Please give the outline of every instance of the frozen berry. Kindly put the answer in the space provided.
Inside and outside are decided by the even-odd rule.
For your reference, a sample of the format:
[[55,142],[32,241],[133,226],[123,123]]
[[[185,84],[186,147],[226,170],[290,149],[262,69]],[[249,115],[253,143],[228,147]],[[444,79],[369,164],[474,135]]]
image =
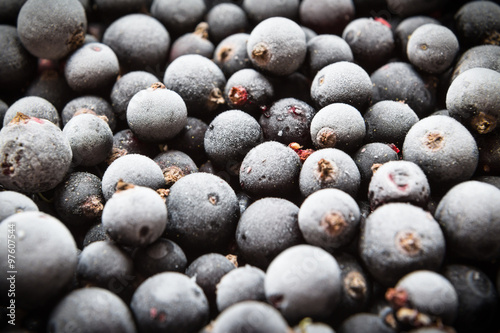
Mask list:
[[265,272],[260,269],[247,264],[247,265],[233,269],[222,277],[216,287],[216,299],[217,309],[221,312],[232,305],[240,302],[252,300],[266,302],[264,287]]
[[476,142],[470,132],[460,123],[451,117],[439,115],[424,118],[411,127],[406,136],[403,145],[403,159],[416,163],[425,173],[431,183],[448,184],[455,184],[468,179],[474,174],[478,161],[478,150]]
[[103,91],[109,91],[115,82],[120,69],[118,59],[116,55],[110,47],[101,43],[88,43],[81,47],[69,56],[65,66],[65,77],[69,86],[75,91],[81,93],[95,93]]
[[[5,291],[5,298],[7,295],[7,291],[12,288],[12,282],[15,287],[15,308],[33,309],[45,306],[62,295],[68,288],[76,272],[77,258],[77,248],[73,237],[67,228],[57,219],[45,213],[34,211],[27,211],[12,215],[0,222],[0,235],[4,240],[0,252],[5,259],[0,262],[1,271],[0,288]],[[13,238],[8,235],[15,235],[15,264],[7,260],[8,254],[12,255],[12,251],[10,251]],[[14,269],[17,273],[8,274]]]
[[280,198],[275,198],[267,197],[256,201],[247,208],[242,215],[238,223],[236,231],[236,242],[241,255],[248,264],[258,267],[262,269],[266,269],[271,261],[280,253],[289,247],[303,243],[303,239],[298,224],[298,219],[299,207],[287,200]]
[[133,13],[121,17],[108,26],[103,35],[102,42],[110,47],[116,55],[123,70],[127,71],[146,70],[151,73],[156,69],[150,66],[159,66],[163,71],[163,67],[166,62],[171,40],[170,35],[165,26],[152,16],[138,13]]
[[112,151],[113,145],[113,133],[106,121],[92,114],[82,114],[70,119],[63,128],[63,133],[69,142],[73,153],[73,165],[90,166],[95,166],[104,161]]
[[500,257],[500,244],[494,239],[500,227],[500,208],[498,204],[500,197],[500,190],[494,186],[486,183],[475,181],[465,181],[451,188],[440,201],[437,207],[435,215],[436,219],[440,224],[446,237],[448,249],[460,257],[469,258],[480,261],[496,259]]
[[118,181],[117,190],[106,203],[102,212],[102,220],[103,226],[111,238],[119,244],[127,246],[136,247],[149,245],[155,241],[162,235],[165,230],[167,222],[167,211],[165,203],[159,194],[155,191],[147,187],[136,186]]
[[128,154],[117,159],[112,163],[109,166],[104,173],[102,179],[102,188],[103,194],[106,200],[109,200],[116,190],[117,183],[121,180],[134,185],[149,187],[155,190],[165,186],[165,180],[161,168],[152,159],[140,154]]
[[104,205],[104,199],[101,188],[101,179],[95,175],[87,172],[73,172],[66,177],[56,188],[54,194],[54,207],[62,220],[65,224],[70,226],[79,225],[89,226],[93,223],[97,222],[101,216]]
[[292,20],[284,17],[271,17],[264,20],[254,27],[250,34],[247,45],[247,53],[254,67],[266,73],[281,76],[289,75],[298,69],[304,61],[307,52],[307,48],[305,34],[298,24]]
[[389,202],[405,202],[413,204],[417,206],[426,207],[430,196],[430,187],[426,176],[420,167],[416,164],[412,162],[403,160],[390,161],[381,165],[373,175],[369,184],[368,196],[372,209]]
[[[395,283],[406,274],[418,269],[436,270],[440,268],[445,256],[445,239],[439,225],[430,214],[418,207],[403,203],[389,203],[378,208],[368,216],[362,228],[360,239],[360,256],[368,270],[375,280],[384,285],[388,286]],[[386,273],[390,271],[390,276]]]
[[0,221],[12,215],[26,211],[38,211],[39,209],[33,200],[27,196],[21,193],[14,191],[0,191]]
[[207,131],[205,133],[204,145],[206,153],[212,162],[220,166],[227,166],[228,163],[237,163],[241,162],[249,150],[261,143],[263,140],[263,135],[262,130],[258,122],[251,115],[239,110],[230,110],[222,113],[215,117],[213,121],[209,124]]
[[343,103],[332,103],[320,109],[314,116],[311,122],[310,129],[310,133],[312,141],[315,147],[319,149],[328,148],[335,148],[349,152],[356,150],[362,143],[366,133],[365,122],[360,112],[351,105]]
[[289,323],[296,323],[305,317],[310,317],[317,320],[323,320],[329,318],[333,313],[341,297],[341,270],[335,258],[323,249],[310,245],[296,245],[280,253],[271,263],[266,273],[265,284],[265,291],[268,302],[280,311]]
[[5,113],[3,122],[3,126],[6,126],[17,116],[18,112],[22,113],[27,116],[45,119],[53,123],[58,126],[60,126],[60,117],[58,112],[54,105],[45,99],[40,97],[34,96],[28,96],[19,99],[10,106]]
[[349,194],[337,189],[330,188],[317,191],[308,196],[303,202],[298,213],[298,224],[305,241],[309,244],[321,247],[330,252],[346,245],[352,241],[359,229],[360,215],[360,211],[356,202]]
[[135,94],[129,102],[126,113],[127,122],[129,127],[140,140],[151,142],[164,142],[172,138],[180,132],[186,124],[188,111],[185,103],[181,96],[176,92],[166,88],[163,84],[158,82],[153,84],[148,89],[142,90]]
[[442,73],[448,69],[454,62],[459,50],[458,39],[451,30],[443,26],[435,24],[426,24],[417,28],[412,34],[407,45],[407,55],[410,62],[418,68],[426,72],[438,74]]
[[136,329],[132,314],[126,303],[114,294],[104,289],[93,287],[74,290],[61,299],[51,313],[48,324],[47,332],[56,332],[76,329],[81,333],[97,333],[112,332],[135,333]]
[[163,332],[166,330],[173,333],[193,333],[197,332],[208,322],[209,314],[208,302],[201,288],[196,284],[194,280],[183,274],[175,272],[164,272],[153,276],[144,281],[137,289],[134,294],[130,306],[140,332]]
[[356,196],[361,182],[361,177],[358,169],[353,159],[347,153],[335,148],[327,148],[314,151],[305,161],[300,172],[300,191],[305,198],[314,192],[324,188],[334,188],[339,189],[349,194],[354,197]]
[[211,174],[199,172],[190,174],[179,179],[170,189],[170,193],[167,197],[168,219],[166,232],[168,237],[175,240],[186,252],[197,253],[205,253],[210,249],[214,251],[223,249],[234,234],[239,213],[238,201],[233,189],[223,179]]
[[372,98],[372,82],[366,71],[358,65],[351,62],[344,61],[340,61],[326,66],[319,71],[313,79],[310,91],[311,97],[318,107],[321,108],[333,103],[345,103],[355,107],[357,110],[364,110],[368,105]]
[[242,188],[250,194],[257,197],[272,196],[284,196],[289,195],[298,188],[298,179],[301,167],[300,159],[296,153],[290,148],[281,143],[274,141],[266,141],[251,149],[244,158],[241,164],[239,175],[240,184]]
[[210,117],[225,101],[223,95],[223,90],[226,83],[226,79],[220,68],[210,59],[197,54],[187,54],[179,57],[169,64],[166,70],[163,81],[167,89],[173,90],[180,95],[186,104],[189,116],[202,117]]
[[53,189],[63,180],[71,165],[72,153],[70,144],[59,127],[47,120],[29,117],[19,113],[8,125],[3,127],[0,132],[0,165],[1,169],[0,182],[8,189],[30,193],[47,191]]
[[84,8],[79,0],[52,0],[41,3],[36,0],[28,0],[20,10],[17,23],[17,29],[21,41],[28,51],[37,57],[41,58],[58,60],[63,58],[83,44],[86,30],[87,30],[87,20]]

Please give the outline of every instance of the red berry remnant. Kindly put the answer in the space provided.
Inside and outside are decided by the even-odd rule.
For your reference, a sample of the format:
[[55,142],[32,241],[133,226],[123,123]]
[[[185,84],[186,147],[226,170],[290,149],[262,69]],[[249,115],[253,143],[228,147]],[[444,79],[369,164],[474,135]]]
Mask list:
[[389,143],[389,147],[395,151],[397,153],[401,152],[400,151],[400,150],[396,145],[391,143],[390,145]]
[[409,300],[408,298],[408,294],[405,289],[397,288],[389,288],[386,293],[385,296],[386,299],[394,308],[398,309],[403,307],[407,305]]
[[389,181],[396,185],[398,189],[399,190],[403,192],[407,190],[408,190],[409,186],[407,181],[408,179],[408,175],[402,172],[393,172],[395,173],[391,173],[388,175]]
[[380,23],[381,23],[386,26],[390,28],[392,28],[391,24],[387,21],[384,19],[380,17],[376,17],[375,19],[374,17],[374,20]]
[[302,147],[301,145],[295,142],[291,143],[288,146],[296,152],[299,156],[301,163],[302,163],[315,151],[312,149],[301,149]]
[[93,46],[91,49],[94,51],[99,52],[103,49],[102,48],[97,46]]
[[228,96],[232,104],[235,105],[240,106],[245,104],[248,100],[248,95],[247,91],[243,86],[239,85],[240,86],[235,86],[230,89]]

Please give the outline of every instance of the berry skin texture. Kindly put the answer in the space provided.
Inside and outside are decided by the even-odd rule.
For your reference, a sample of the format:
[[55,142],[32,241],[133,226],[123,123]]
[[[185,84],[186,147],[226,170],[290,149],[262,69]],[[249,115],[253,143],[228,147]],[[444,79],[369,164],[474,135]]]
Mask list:
[[267,141],[258,145],[248,152],[241,164],[239,178],[241,187],[248,193],[257,197],[272,196],[280,196],[289,194],[298,188],[298,179],[301,167],[300,157],[290,148],[276,141]]
[[138,287],[133,296],[130,306],[136,322],[139,332],[153,332],[193,333],[197,332],[208,322],[209,314],[209,309],[207,300],[201,288],[196,284],[194,280],[183,274],[175,272],[163,272],[155,275],[147,279]]
[[245,301],[257,301],[266,302],[264,286],[265,272],[258,268],[246,264],[245,266],[239,267],[229,272],[222,277],[216,287],[216,302],[218,311],[221,312],[233,305]]
[[208,58],[212,57],[214,50],[214,46],[212,42],[208,39],[209,35],[208,31],[209,27],[206,22],[200,22],[195,29],[194,32],[184,34],[175,40],[172,44],[169,57],[169,62],[171,62],[177,58],[182,55],[191,54],[198,54]]
[[496,237],[500,231],[500,207],[498,203],[500,199],[500,190],[494,186],[486,183],[475,181],[465,181],[451,188],[444,196],[439,203],[435,213],[435,218],[441,225],[447,241],[447,248],[460,257],[467,258],[479,261],[485,261],[494,260],[500,258],[500,245]]
[[440,24],[439,21],[431,17],[422,15],[417,15],[419,16],[414,16],[403,19],[396,27],[394,31],[394,35],[397,49],[399,54],[401,55],[403,59],[407,60],[407,48],[408,42],[413,32],[419,27],[425,24]]
[[128,105],[126,114],[127,122],[130,128],[139,139],[148,142],[163,142],[172,138],[180,132],[186,124],[187,120],[187,108],[181,96],[176,92],[166,88],[162,83],[155,83],[150,88],[137,92],[131,99]]
[[249,206],[244,212],[238,222],[236,233],[236,243],[242,256],[247,263],[265,270],[276,256],[287,248],[303,243],[303,238],[299,229],[298,220],[299,207],[287,200],[280,198],[267,197],[256,201]]
[[[392,285],[405,275],[417,269],[439,270],[445,254],[445,239],[439,225],[430,214],[418,207],[403,203],[389,203],[374,210],[367,218],[361,231],[359,248],[361,258],[367,269],[376,281],[386,286]],[[386,273],[390,271],[390,276]]]
[[231,110],[223,112],[214,118],[214,119],[209,125],[205,135],[204,144],[205,150],[210,160],[215,164],[226,167],[227,163],[236,162],[240,162],[244,158],[248,151],[259,144],[263,141],[263,135],[261,127],[257,121],[251,115],[239,110]]
[[47,120],[34,118],[19,114],[14,120],[0,130],[0,183],[8,189],[28,193],[43,192],[55,188],[62,180],[70,168],[72,157],[71,146],[59,127]]
[[43,98],[35,96],[28,96],[19,99],[10,106],[7,110],[4,116],[3,125],[5,127],[17,116],[18,112],[20,112],[27,116],[48,120],[58,126],[60,126],[60,118],[57,110],[52,103]]
[[342,37],[351,48],[355,61],[363,67],[366,71],[371,71],[388,62],[393,53],[395,46],[394,36],[391,28],[380,22],[372,18],[357,18],[347,25],[342,33]]
[[387,100],[378,102],[370,107],[364,115],[364,119],[366,124],[366,134],[365,141],[370,142],[378,142],[394,144],[400,148],[408,131],[419,119],[416,113],[412,110],[408,104],[401,102]]
[[424,173],[418,165],[412,162],[403,160],[390,161],[381,165],[373,175],[370,182],[368,190],[368,196],[372,210],[388,202],[407,202],[425,208],[428,202],[430,195],[430,186]]
[[248,56],[254,67],[263,72],[278,76],[285,76],[293,73],[302,65],[305,59],[307,51],[307,47],[305,33],[297,23],[285,17],[271,17],[261,22],[254,27],[250,34],[247,44],[247,50]]
[[214,250],[224,248],[234,234],[239,212],[238,200],[234,191],[229,184],[219,177],[211,174],[199,172],[187,175],[175,182],[170,189],[170,193],[167,198],[168,222],[166,230],[168,238],[173,239],[187,252],[196,253],[206,253],[208,249]]
[[223,90],[226,84],[226,79],[220,68],[210,59],[197,54],[187,54],[179,57],[169,64],[164,75],[163,81],[167,89],[173,90],[180,95],[186,104],[189,116],[198,117],[207,117],[215,112],[225,101],[223,95]]
[[326,148],[337,148],[347,152],[355,150],[361,145],[366,133],[365,121],[359,111],[350,105],[343,103],[332,103],[319,110],[314,116],[311,122],[310,129],[310,133],[312,141],[315,147],[319,149]]
[[123,16],[112,23],[105,31],[101,42],[108,45],[115,53],[123,70],[129,71],[146,70],[151,73],[154,69],[150,66],[158,66],[162,69],[166,61],[171,39],[169,33],[161,23],[153,17],[143,14],[136,13]]
[[338,333],[365,333],[368,326],[371,333],[396,333],[396,331],[389,327],[381,317],[377,314],[360,312],[351,316],[344,320],[338,329]]
[[283,98],[275,101],[266,113],[262,114],[259,119],[259,123],[261,126],[266,140],[271,140],[280,142],[287,145],[292,142],[296,142],[304,146],[311,146],[311,141],[309,129],[313,118],[316,113],[315,109],[305,102],[295,98]]
[[496,3],[492,1],[482,1],[480,2],[467,2],[457,11],[454,17],[457,33],[461,44],[466,47],[471,46],[485,44],[491,44],[498,45],[498,33],[500,30],[500,24],[497,17],[500,15],[500,6]]
[[216,46],[213,57],[214,62],[223,72],[226,77],[229,78],[236,72],[242,69],[253,67],[247,54],[246,45],[248,40],[249,34],[243,32],[231,35],[230,35],[224,39]]
[[310,317],[320,320],[328,318],[332,315],[341,297],[341,270],[335,258],[323,249],[310,245],[296,245],[280,253],[271,263],[266,273],[265,284],[266,297],[269,303],[279,310],[289,323],[294,324],[306,317]]
[[82,286],[91,285],[107,289],[120,296],[121,296],[127,286],[130,288],[130,283],[133,278],[134,273],[132,260],[128,254],[121,248],[113,242],[104,240],[106,241],[95,241],[85,247],[82,251],[79,256],[76,274],[79,282]]
[[104,289],[92,287],[75,290],[67,294],[56,306],[51,313],[48,324],[47,332],[63,332],[69,329],[76,329],[82,333],[107,333],[111,332],[116,333],[133,333],[137,332],[131,312],[127,305],[118,297],[112,293]]
[[206,12],[207,8],[204,0],[185,0],[181,1],[173,0],[153,0],[150,9],[152,15],[166,27],[169,32],[176,36],[193,31],[198,22],[200,22]]
[[500,72],[486,68],[472,68],[462,73],[453,80],[448,89],[446,96],[446,107],[449,111],[451,116],[468,122],[472,128],[480,134],[485,134],[493,131],[496,129],[500,111],[498,107],[500,103],[500,97],[497,93],[500,88]]
[[472,266],[456,264],[452,264],[445,267],[442,272],[443,276],[449,280],[457,292],[459,304],[455,327],[459,327],[465,332],[484,331],[488,331],[488,328],[495,327],[495,321],[498,313],[499,305],[498,296],[493,281],[482,271]]
[[104,98],[92,95],[85,95],[73,99],[65,105],[61,112],[62,124],[63,126],[73,117],[82,113],[88,113],[93,114],[99,116],[104,116],[107,118],[107,122],[111,130],[114,131],[116,126],[116,118],[112,107]]
[[391,62],[376,70],[371,74],[370,78],[373,84],[371,88],[373,92],[373,98],[372,102],[375,103],[386,100],[402,101],[409,105],[412,110],[421,118],[425,117],[433,111],[436,101],[436,95],[437,79],[431,76],[420,74],[412,64],[404,62]]
[[206,20],[208,24],[209,29],[208,31],[210,40],[217,44],[229,36],[246,31],[248,27],[248,20],[246,12],[239,6],[233,3],[221,3],[216,5],[209,10],[206,16]]
[[47,59],[58,60],[63,58],[83,44],[87,27],[87,20],[85,11],[80,1],[74,0],[52,0],[41,2],[34,0],[29,0],[24,4],[19,13],[17,24],[17,30],[22,43],[30,53],[37,57]]
[[156,190],[165,186],[165,180],[161,168],[152,159],[140,154],[128,154],[117,159],[107,167],[102,178],[102,191],[106,200],[109,200],[116,190],[116,187],[119,180],[135,185],[149,187]]
[[500,59],[500,45],[481,45],[479,46],[473,47],[464,52],[456,62],[451,80],[452,81],[459,75],[469,69],[480,67],[481,68],[486,68],[494,70],[500,73],[500,61],[497,59]]
[[396,291],[401,291],[406,293],[408,301],[412,308],[423,314],[439,317],[443,323],[448,325],[453,324],[456,318],[458,309],[458,295],[452,284],[442,275],[432,271],[426,270],[416,270],[401,278],[395,286]]
[[407,45],[407,55],[410,62],[418,68],[428,73],[439,74],[447,70],[453,63],[458,53],[459,49],[458,39],[451,30],[439,24],[426,24],[417,28],[412,34]]
[[207,298],[211,312],[212,313],[217,313],[216,296],[216,285],[220,282],[221,278],[237,267],[232,262],[220,253],[207,253],[195,259],[187,268],[185,274],[194,279],[197,284],[201,287]]
[[246,68],[238,71],[229,77],[224,89],[224,95],[227,101],[228,107],[241,110],[249,113],[253,115],[261,115],[263,108],[267,108],[269,104],[271,104],[275,94],[273,85],[268,78],[261,73],[254,69]]
[[319,109],[333,103],[345,103],[355,107],[357,110],[364,110],[370,102],[372,98],[372,83],[370,78],[366,71],[358,65],[347,61],[341,61],[328,65],[320,70],[313,79],[310,90],[311,98]]
[[73,153],[73,165],[90,166],[95,166],[102,162],[108,157],[112,150],[113,146],[113,133],[106,121],[92,114],[82,114],[70,119],[63,129],[63,133],[69,142]]
[[326,188],[334,188],[339,189],[347,193],[353,197],[355,197],[360,186],[361,178],[359,171],[353,159],[347,153],[335,148],[326,148],[315,151],[305,161],[300,172],[300,176],[299,180],[300,190],[303,196],[307,197],[316,191]]
[[346,245],[351,242],[358,230],[360,219],[360,211],[356,202],[349,194],[337,189],[330,188],[317,191],[308,196],[303,202],[300,208],[298,216],[298,224],[305,241],[309,244],[320,247],[330,252]]
[[[21,43],[17,32],[16,27],[3,24],[0,27],[0,47],[2,50],[2,55],[0,58],[0,89],[17,89],[25,86],[29,80],[33,77],[36,69],[37,59],[27,51]],[[0,7],[0,13],[2,13],[2,9]]]
[[72,172],[55,188],[54,197],[54,207],[61,219],[66,225],[73,226],[89,226],[100,218],[104,207],[104,199],[101,188],[102,183],[100,178],[93,174],[88,172]]
[[154,83],[159,82],[158,78],[152,74],[144,71],[132,71],[120,77],[114,84],[110,95],[111,105],[116,116],[121,119],[126,119],[126,113],[129,102],[134,95],[140,91],[149,88]]
[[10,216],[21,212],[30,211],[39,211],[39,208],[31,198],[21,193],[14,191],[2,191],[0,194],[0,222],[6,218]]
[[319,33],[323,34],[328,33],[338,35],[340,36],[345,27],[355,16],[355,9],[354,2],[350,0],[305,0],[301,2],[299,10],[300,20],[304,26],[308,27]]
[[331,34],[320,34],[307,41],[307,54],[304,66],[309,76],[314,77],[320,69],[330,64],[341,61],[349,61],[353,63],[354,59],[352,51],[348,43],[339,36]]
[[478,161],[478,148],[476,142],[470,132],[460,123],[456,120],[450,117],[442,115],[435,115],[424,118],[411,127],[406,136],[403,145],[403,159],[416,163],[424,172],[427,176],[430,183],[444,184],[456,184],[462,181],[468,180],[474,174]]
[[[7,241],[11,225],[15,225],[16,244],[16,252],[15,269],[17,273],[15,277],[15,302],[16,308],[31,309],[44,306],[64,293],[72,282],[76,270],[77,260],[77,248],[73,237],[67,228],[57,219],[43,212],[30,211],[12,215],[0,222],[0,234],[3,240],[0,249],[0,253],[4,258],[8,258],[8,250]],[[9,267],[7,260],[2,260],[0,264],[1,270],[0,289],[7,293],[10,284],[7,271],[11,271],[13,267]]]
[[120,68],[117,56],[109,46],[101,43],[88,43],[76,50],[67,60],[65,68],[65,77],[70,87],[75,91],[81,93],[95,93],[104,90],[109,90],[113,85],[118,75]]
[[211,332],[214,333],[228,333],[237,332],[260,333],[272,332],[275,333],[289,333],[289,328],[286,321],[280,313],[270,305],[264,302],[248,300],[238,303],[231,306],[221,313],[215,320]]
[[102,214],[102,222],[111,239],[115,240],[119,244],[133,247],[149,245],[155,241],[162,235],[165,230],[167,222],[167,210],[164,202],[160,195],[155,191],[147,187],[137,186],[125,184],[119,182],[117,187],[124,187],[125,189],[119,189],[113,195],[105,204]]
[[184,273],[187,265],[187,259],[183,250],[174,242],[165,238],[159,238],[158,240],[146,247],[140,248],[133,252],[134,267],[146,278],[156,274],[168,271],[172,271]]
[[376,171],[378,167],[385,163],[390,161],[394,161],[398,160],[398,153],[392,149],[389,145],[383,143],[377,142],[365,144],[353,155],[353,159],[355,162],[360,172],[361,180],[362,185],[368,185],[373,175]]

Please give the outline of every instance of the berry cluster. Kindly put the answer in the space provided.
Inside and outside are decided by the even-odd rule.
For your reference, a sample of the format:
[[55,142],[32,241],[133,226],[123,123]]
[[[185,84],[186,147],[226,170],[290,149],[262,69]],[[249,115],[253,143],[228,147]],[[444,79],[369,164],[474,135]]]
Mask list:
[[391,333],[497,333],[500,328],[500,135],[500,6],[493,1],[399,0],[1,0],[0,5],[0,318],[0,331],[13,332],[332,333],[384,332]]

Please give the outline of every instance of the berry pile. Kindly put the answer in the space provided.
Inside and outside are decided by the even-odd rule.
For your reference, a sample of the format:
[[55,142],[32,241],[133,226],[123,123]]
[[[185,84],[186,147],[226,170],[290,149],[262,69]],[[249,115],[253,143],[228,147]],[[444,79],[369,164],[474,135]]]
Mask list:
[[500,6],[493,1],[403,0],[1,0],[0,9],[0,332],[25,332],[320,333],[437,333],[500,332]]

